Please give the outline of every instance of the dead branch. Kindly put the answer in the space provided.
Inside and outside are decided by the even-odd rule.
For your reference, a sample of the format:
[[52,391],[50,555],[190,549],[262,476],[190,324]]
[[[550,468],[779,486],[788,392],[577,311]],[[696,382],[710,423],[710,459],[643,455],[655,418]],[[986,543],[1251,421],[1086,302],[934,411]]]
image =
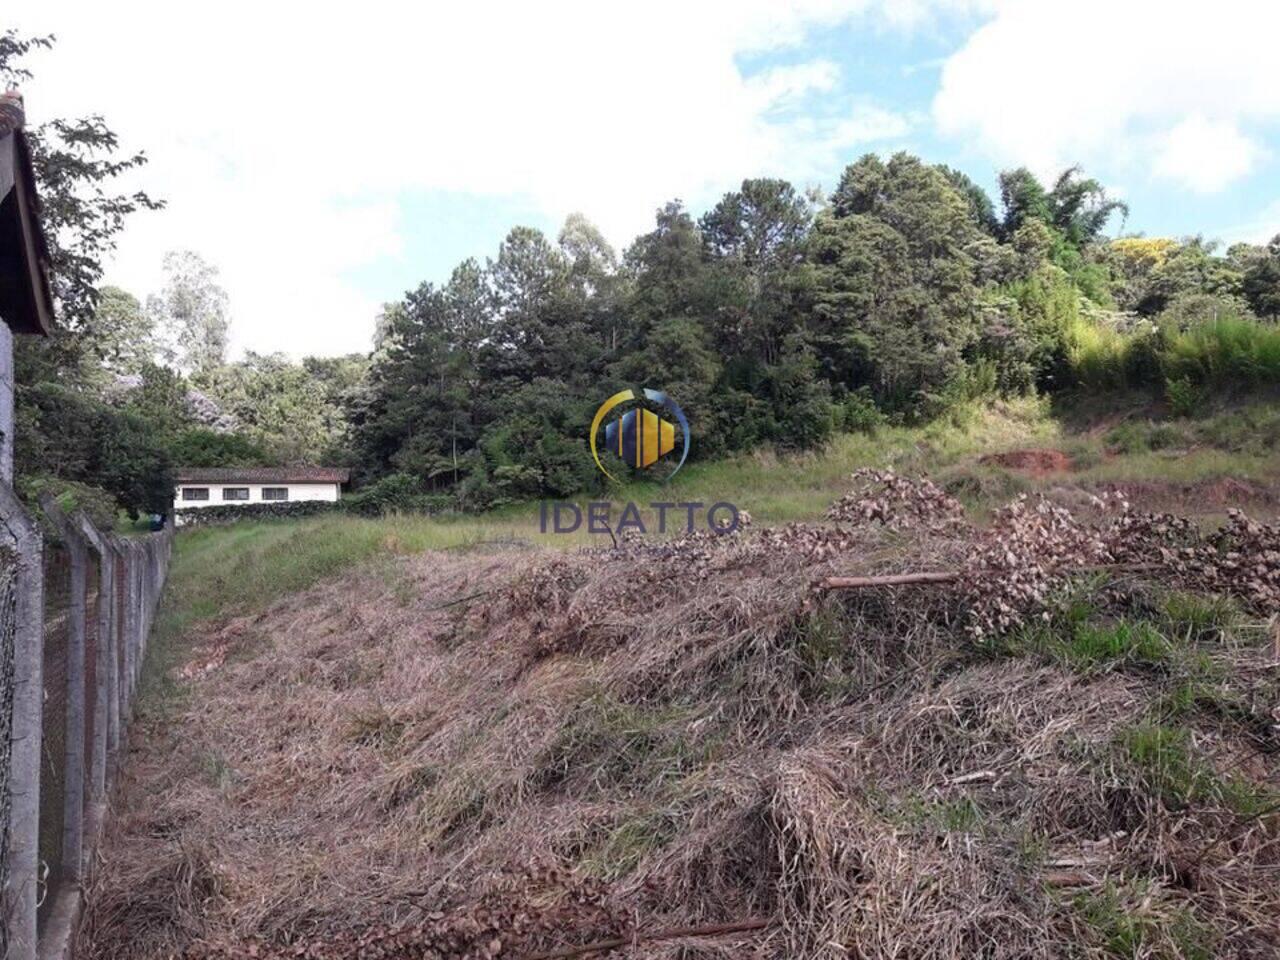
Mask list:
[[561,948],[556,950],[526,956],[524,960],[558,960],[621,948],[635,943],[674,939],[717,936],[727,934],[760,930],[773,924],[770,920],[759,919],[732,923],[667,929],[645,934],[637,934],[632,937],[619,937],[578,946]]
[[[871,576],[830,576],[818,582],[817,587],[824,590],[843,589],[858,589],[874,587],[957,582],[964,575],[962,571],[933,571]],[[1070,572],[1086,573],[1107,572],[1127,572],[1157,569],[1160,564],[1103,564],[1073,568]]]

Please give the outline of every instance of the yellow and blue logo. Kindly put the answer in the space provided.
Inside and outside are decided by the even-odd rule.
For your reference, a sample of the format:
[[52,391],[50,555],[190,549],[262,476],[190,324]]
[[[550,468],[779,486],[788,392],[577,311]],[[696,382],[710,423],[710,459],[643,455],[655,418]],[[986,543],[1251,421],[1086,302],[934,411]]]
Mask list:
[[[681,408],[663,391],[643,388],[643,398],[664,408],[677,421],[673,423],[646,408],[638,406],[628,410],[605,426],[605,449],[617,454],[624,462],[638,469],[646,469],[676,449],[676,425],[680,428],[682,450],[679,462],[668,477],[673,476],[683,465],[688,456],[690,439],[689,425]],[[603,473],[616,481],[601,461],[597,443],[601,425],[615,409],[628,402],[638,402],[640,398],[635,391],[628,389],[616,393],[599,407],[592,422],[589,444],[593,458]]]

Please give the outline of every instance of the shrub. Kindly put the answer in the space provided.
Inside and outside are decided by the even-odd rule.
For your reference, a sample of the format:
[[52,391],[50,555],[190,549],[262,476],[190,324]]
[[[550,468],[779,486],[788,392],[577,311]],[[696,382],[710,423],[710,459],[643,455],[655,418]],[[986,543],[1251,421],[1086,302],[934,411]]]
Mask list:
[[1189,417],[1194,413],[1201,403],[1201,392],[1187,377],[1177,377],[1166,382],[1165,390],[1166,398],[1172,414],[1177,417]]
[[1162,366],[1166,382],[1186,380],[1193,384],[1217,387],[1253,386],[1280,383],[1280,327],[1239,316],[1224,316],[1216,320],[1178,331],[1171,323],[1162,328]]
[[344,509],[361,515],[376,516],[392,512],[435,512],[452,504],[452,498],[427,494],[420,478],[404,473],[394,473],[383,477],[348,497],[343,502]]
[[[98,530],[107,531],[114,529],[118,518],[119,505],[112,494],[102,488],[83,483],[51,477],[23,478],[20,485],[22,496],[31,504],[36,504],[42,494],[49,493],[54,496],[60,508],[69,516],[83,512]],[[43,511],[37,511],[38,516],[43,516]]]
[[862,387],[846,396],[838,408],[838,425],[843,431],[873,434],[886,423],[886,418],[873,399],[868,388]]
[[306,517],[342,509],[343,505],[340,501],[286,501],[242,504],[223,504],[201,508],[179,508],[174,513],[177,525],[186,527],[228,524],[247,519],[265,519]]

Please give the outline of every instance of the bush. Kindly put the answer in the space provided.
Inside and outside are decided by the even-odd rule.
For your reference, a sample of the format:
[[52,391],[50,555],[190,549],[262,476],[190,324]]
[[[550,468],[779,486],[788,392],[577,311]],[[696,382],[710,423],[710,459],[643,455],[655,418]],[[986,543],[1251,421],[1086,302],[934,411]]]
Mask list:
[[844,431],[872,434],[886,423],[886,417],[873,400],[869,388],[863,387],[846,396],[841,404],[837,407],[839,428]]
[[[47,493],[52,494],[63,512],[69,516],[82,512],[101,531],[112,531],[117,523],[119,506],[113,494],[99,487],[83,483],[51,477],[23,478],[20,484],[20,490],[25,500],[31,504],[38,503],[40,495]],[[43,516],[42,511],[35,511],[39,516]]]
[[434,513],[456,508],[457,504],[456,498],[449,494],[434,494],[426,492],[420,478],[404,473],[393,473],[381,478],[341,501],[343,508],[349,512],[369,516],[377,516],[397,512],[411,512]]
[[1221,388],[1257,386],[1280,383],[1280,326],[1236,316],[1226,316],[1180,331],[1170,324],[1163,327],[1162,367],[1166,381],[1185,380],[1193,384]]
[[1202,393],[1188,378],[1180,377],[1168,381],[1165,388],[1166,398],[1172,414],[1176,417],[1189,417],[1195,412],[1202,402]]
[[277,519],[305,517],[342,510],[344,505],[341,501],[285,501],[243,504],[223,504],[201,508],[179,508],[174,513],[177,525],[186,527],[229,524],[242,520]]

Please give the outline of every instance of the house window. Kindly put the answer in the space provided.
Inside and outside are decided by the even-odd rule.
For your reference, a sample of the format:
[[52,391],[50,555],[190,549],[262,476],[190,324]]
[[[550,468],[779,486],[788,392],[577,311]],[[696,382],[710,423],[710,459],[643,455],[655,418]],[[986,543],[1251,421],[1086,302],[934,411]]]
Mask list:
[[265,501],[286,501],[289,499],[287,487],[262,487],[262,499]]
[[245,501],[249,500],[249,487],[224,487],[222,490],[222,499],[225,501]]
[[187,487],[182,490],[182,501],[205,501],[209,500],[209,489],[198,487]]

